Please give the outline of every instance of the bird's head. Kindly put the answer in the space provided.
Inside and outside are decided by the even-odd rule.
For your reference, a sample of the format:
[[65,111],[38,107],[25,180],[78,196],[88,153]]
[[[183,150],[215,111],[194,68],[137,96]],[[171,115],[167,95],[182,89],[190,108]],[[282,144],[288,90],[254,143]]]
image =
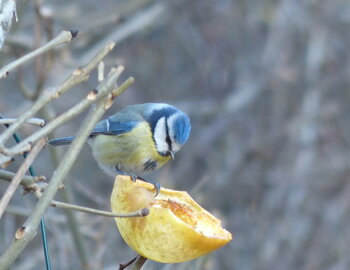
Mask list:
[[150,114],[149,121],[152,129],[154,142],[157,150],[161,155],[174,157],[174,155],[187,141],[189,137],[191,129],[191,126],[189,118],[186,114],[174,107],[167,104],[155,104]]

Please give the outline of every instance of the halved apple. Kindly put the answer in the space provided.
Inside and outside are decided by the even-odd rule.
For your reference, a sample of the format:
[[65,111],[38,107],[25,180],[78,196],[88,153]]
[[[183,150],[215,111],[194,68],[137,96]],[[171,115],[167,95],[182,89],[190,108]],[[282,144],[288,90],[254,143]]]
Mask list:
[[232,234],[221,227],[221,221],[200,206],[185,192],[162,188],[156,198],[155,195],[154,185],[138,180],[135,182],[131,181],[130,177],[118,175],[115,180],[111,198],[111,207],[113,212],[122,213],[127,213],[139,210],[147,207],[150,211],[149,216],[132,218],[115,218],[117,226],[123,238],[128,245],[144,257],[158,262],[169,263],[184,262],[201,256],[221,247],[229,242],[232,238]]

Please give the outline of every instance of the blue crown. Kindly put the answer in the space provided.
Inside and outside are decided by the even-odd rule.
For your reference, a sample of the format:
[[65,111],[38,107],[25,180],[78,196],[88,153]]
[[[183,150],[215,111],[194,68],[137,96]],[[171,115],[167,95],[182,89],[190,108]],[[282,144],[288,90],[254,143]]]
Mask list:
[[178,114],[175,120],[174,121],[174,127],[173,125],[174,131],[174,138],[176,141],[178,143],[182,145],[186,143],[189,137],[191,129],[191,126],[189,118],[187,115],[181,112],[176,113]]

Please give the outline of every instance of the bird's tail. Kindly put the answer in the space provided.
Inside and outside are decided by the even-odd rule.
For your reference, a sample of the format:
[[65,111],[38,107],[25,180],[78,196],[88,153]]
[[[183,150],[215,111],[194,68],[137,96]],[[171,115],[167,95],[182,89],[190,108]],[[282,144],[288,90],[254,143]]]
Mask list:
[[49,141],[48,144],[52,146],[68,145],[69,144],[73,141],[74,137],[75,136],[69,136],[71,137],[66,137],[54,139]]

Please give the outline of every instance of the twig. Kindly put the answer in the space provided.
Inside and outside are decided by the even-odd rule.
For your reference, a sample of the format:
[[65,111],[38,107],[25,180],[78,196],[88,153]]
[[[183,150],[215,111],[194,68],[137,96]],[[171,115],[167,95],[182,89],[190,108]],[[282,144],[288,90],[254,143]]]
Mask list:
[[[10,150],[4,147],[4,144],[9,138],[22,124],[25,121],[53,99],[58,97],[73,86],[87,79],[91,70],[98,65],[102,58],[108,54],[114,48],[114,44],[112,41],[92,59],[90,63],[86,65],[83,69],[77,70],[60,86],[52,92],[44,92],[37,102],[27,111],[21,115],[13,125],[12,125],[0,135],[0,152],[8,156],[13,156],[22,152],[30,150],[30,145],[34,142],[51,132],[54,129],[75,117],[89,107],[94,101],[94,99],[90,100],[84,100],[76,105],[74,111],[70,110],[62,116],[62,115],[31,136],[15,146]],[[100,95],[96,95],[96,98],[105,96],[104,95],[102,90]],[[3,161],[0,156],[0,167]],[[80,106],[82,108],[76,108]]]
[[13,158],[6,156],[5,156],[0,153],[0,169],[4,169],[5,168],[13,162],[14,160]]
[[147,258],[143,257],[144,256],[139,255],[132,267],[131,270],[140,270],[144,264],[146,262]]
[[46,139],[44,138],[43,138],[36,143],[26,159],[24,161],[18,170],[15,176],[8,187],[0,201],[0,220],[9,202],[17,188],[26,171],[27,171],[34,160],[46,143]]
[[30,60],[38,56],[59,45],[70,42],[77,34],[77,32],[75,31],[65,31],[67,30],[63,31],[56,37],[46,44],[41,47],[14,61],[9,64],[1,69],[0,70],[0,79],[6,77],[9,72],[17,67]]
[[[87,97],[67,111],[59,116],[54,120],[41,129],[36,132],[13,147],[5,152],[8,156],[12,156],[29,150],[32,143],[47,135],[58,127],[72,119],[81,113],[85,110],[98,99],[102,98],[109,94],[108,88],[103,90],[98,87],[97,91],[93,91],[87,95]],[[112,90],[122,93],[124,91],[132,84],[134,80],[133,78],[129,78],[117,89]],[[106,80],[108,84],[113,84],[115,77],[120,75],[122,69],[116,69],[114,75],[109,77]]]
[[[89,74],[108,53],[113,49],[115,44],[112,42],[110,42],[84,67],[82,69],[78,69],[72,72],[72,74],[59,86],[55,88],[51,91],[44,91],[37,101],[33,104],[31,108],[26,111],[18,118],[16,122],[12,124],[9,128],[0,135],[0,152],[6,153],[7,149],[3,146],[6,142],[20,127],[24,122],[38,112],[41,108],[54,99],[57,98],[65,92],[70,89],[74,86],[88,79]],[[0,157],[0,167],[2,162]]]
[[[99,210],[92,208],[80,206],[73,204],[57,201],[53,200],[50,205],[50,206],[62,208],[79,211],[98,215],[110,217],[117,217],[121,218],[134,217],[140,217],[145,216],[149,214],[149,210],[146,208],[137,211],[124,214],[116,213],[105,211]],[[26,190],[31,190],[36,191],[35,185],[38,184],[35,182],[41,181],[47,179],[43,176],[34,177],[30,176],[24,176],[20,184],[24,186]],[[4,170],[0,170],[0,177],[7,181],[11,181],[15,174]]]
[[138,254],[137,256],[136,256],[132,259],[126,263],[122,264],[119,264],[119,270],[123,270],[125,269],[135,261],[139,256]]
[[109,217],[128,218],[135,217],[141,217],[146,216],[149,214],[149,210],[146,208],[134,212],[126,213],[115,213],[107,211],[98,210],[93,208],[85,207],[67,203],[57,201],[53,200],[50,205],[50,206],[63,208],[73,210],[79,211],[92,214],[104,216]]
[[[45,126],[46,122],[45,120],[38,118],[30,118],[25,121],[25,123],[42,127]],[[5,124],[12,124],[18,119],[14,118],[6,118],[4,119],[0,119],[0,125]]]
[[[35,177],[28,175],[24,175],[22,179],[21,180],[20,184],[26,187],[29,187],[35,184],[38,182],[46,180],[46,177],[44,176],[35,176]],[[12,172],[0,169],[0,179],[7,180],[5,181],[10,181],[14,178],[16,174]]]
[[[105,103],[108,98],[102,98],[102,100],[98,101],[95,108],[89,112],[71,145],[62,159],[62,161],[53,175],[46,190],[40,198],[34,210],[21,228],[17,230],[15,239],[11,244],[8,249],[4,252],[0,258],[0,269],[8,269],[10,266],[19,255],[28,243],[32,240],[35,235],[41,218],[44,213],[51,202],[58,188],[65,179],[78,156],[83,146],[91,131],[105,112]],[[101,83],[100,91],[105,91],[107,94],[113,91],[114,81],[107,83],[109,78]],[[109,76],[114,76],[115,80],[119,77],[114,73]]]

